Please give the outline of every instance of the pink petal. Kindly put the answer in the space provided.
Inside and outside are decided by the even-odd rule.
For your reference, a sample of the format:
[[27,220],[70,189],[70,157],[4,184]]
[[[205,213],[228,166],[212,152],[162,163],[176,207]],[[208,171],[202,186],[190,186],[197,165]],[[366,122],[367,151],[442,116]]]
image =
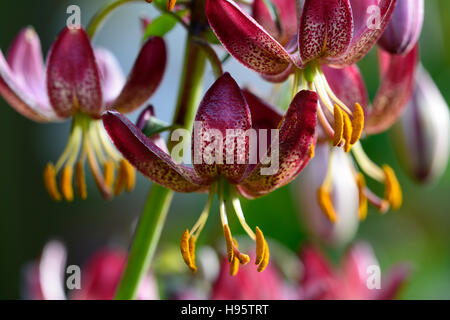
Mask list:
[[[354,33],[349,47],[346,53],[339,57],[333,58],[331,57],[323,61],[329,64],[342,66],[355,64],[365,56],[381,36],[383,33],[389,22],[397,0],[349,0],[350,2],[353,13],[354,25]],[[368,22],[373,22],[372,17],[375,13],[379,13],[379,23],[378,25]],[[370,11],[372,10],[380,10],[378,11]]]
[[338,98],[352,110],[354,107],[355,103],[359,103],[364,109],[368,106],[368,95],[364,80],[357,65],[350,66],[340,69],[330,67],[323,65],[322,69],[331,88]]
[[299,34],[299,40],[298,40],[301,59],[304,64],[315,59],[327,57],[335,58],[339,57],[345,53],[351,41],[353,32],[353,21],[351,8],[348,0],[327,0],[326,4],[322,1],[310,0],[305,0],[300,21]]
[[[305,90],[298,93],[294,98],[279,127],[279,144],[278,151],[279,169],[274,175],[265,175],[261,174],[261,168],[267,167],[260,162],[252,172],[239,186],[241,193],[245,196],[249,198],[261,196],[270,192],[292,181],[304,166],[305,160],[314,137],[317,117],[316,113],[317,109],[318,97],[315,92]],[[267,154],[271,154],[272,150],[276,150],[276,146],[272,145]]]
[[96,48],[94,51],[98,67],[100,74],[104,104],[108,106],[118,97],[125,83],[125,78],[119,63],[116,58],[109,50],[101,48]]
[[392,300],[398,297],[399,293],[407,281],[407,280],[411,273],[411,267],[406,264],[402,264],[394,267],[389,273],[388,277],[385,279],[383,279],[381,289],[375,296],[374,299],[383,300]]
[[207,188],[203,185],[204,181],[197,177],[193,169],[183,165],[176,164],[169,155],[158,147],[152,140],[147,137],[125,117],[116,111],[108,111],[102,116],[104,125],[114,144],[127,160],[143,174],[151,180],[163,186],[178,192],[192,192]]
[[99,118],[103,110],[102,90],[100,82],[100,74],[96,62],[93,50],[88,37],[83,29],[73,29],[65,28],[60,34],[53,45],[48,57],[47,80],[48,95],[52,106],[56,113],[62,117],[67,117],[78,111],[84,112],[95,118]]
[[150,37],[142,48],[136,60],[132,70],[124,87],[117,100],[113,103],[113,107],[120,112],[127,113],[133,111],[141,106],[151,97],[158,87],[163,77],[166,65],[166,47],[163,39],[159,37]]
[[[219,174],[223,175],[232,182],[236,183],[240,181],[247,168],[248,162],[248,144],[249,138],[242,135],[251,127],[250,110],[240,88],[229,73],[224,73],[210,88],[205,95],[198,109],[195,120],[194,131],[192,142],[192,150],[195,170],[199,176],[209,180],[213,179]],[[227,137],[232,138],[228,130],[237,130],[238,137],[234,141],[234,147],[227,146]],[[207,151],[213,143],[219,146],[223,146],[223,153],[217,157],[213,149],[212,154]],[[222,137],[210,137],[213,131],[220,133]],[[211,154],[213,161],[208,163],[208,158]],[[231,159],[227,159],[227,154],[231,151]],[[245,144],[239,143],[242,138],[245,140]]]
[[21,31],[10,48],[7,62],[0,50],[0,93],[9,104],[17,111],[26,117],[35,121],[44,122],[57,120],[58,118],[50,107],[45,89],[45,82],[44,69],[40,44],[39,37],[32,28],[26,28]]
[[244,12],[233,2],[229,0],[207,0],[206,9],[206,13],[211,27],[214,31],[219,39],[232,56],[251,69],[265,75],[275,75],[283,72],[289,65],[291,61],[291,57],[281,44],[272,37],[252,18],[248,14]]
[[272,0],[273,4],[277,8],[280,21],[279,22],[281,26],[281,34],[271,17],[268,9],[263,0],[254,0],[252,7],[252,15],[254,18],[267,32],[281,43],[286,44],[291,37],[297,33],[297,10],[295,1],[289,0]]
[[379,54],[380,66],[382,71],[380,87],[366,121],[365,131],[370,134],[374,134],[379,133],[387,129],[397,121],[413,92],[415,72],[417,66],[419,53],[418,52],[418,45],[405,56],[392,55],[380,49]]

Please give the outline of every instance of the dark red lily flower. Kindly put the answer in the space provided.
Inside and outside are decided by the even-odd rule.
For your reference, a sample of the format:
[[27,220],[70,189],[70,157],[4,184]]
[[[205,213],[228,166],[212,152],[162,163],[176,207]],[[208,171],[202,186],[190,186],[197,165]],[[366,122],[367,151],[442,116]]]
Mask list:
[[[234,209],[243,227],[256,244],[258,270],[262,271],[268,263],[269,254],[267,245],[260,229],[256,227],[256,233],[247,225],[238,198],[238,193],[250,198],[264,195],[292,181],[310,159],[309,152],[315,131],[316,121],[317,95],[310,91],[301,91],[294,98],[285,116],[281,117],[277,112],[249,93],[244,94],[231,76],[227,72],[215,82],[205,95],[200,105],[196,116],[192,138],[192,151],[193,167],[179,164],[164,150],[159,147],[128,120],[118,112],[108,110],[103,117],[105,127],[116,146],[126,159],[144,175],[153,181],[177,192],[209,191],[210,196],[203,212],[191,231],[186,230],[182,237],[181,248],[185,261],[192,271],[196,271],[194,252],[195,242],[207,219],[215,192],[219,195],[220,205],[220,215],[227,244],[229,262],[237,269],[239,263],[244,264],[249,261],[248,256],[240,253],[228,227],[227,212]],[[278,142],[273,135],[265,157],[259,157],[251,164],[251,149],[255,142],[247,134],[250,129],[259,129],[269,127],[278,133]],[[269,155],[275,155],[278,160],[278,170],[268,173],[268,165],[265,161]],[[233,143],[230,148],[230,130],[237,135],[232,137]],[[236,136],[237,143],[235,148],[234,141]]]
[[[39,260],[27,266],[25,276],[25,291],[27,299],[40,300],[63,300],[67,299],[76,300],[112,300],[121,276],[126,260],[126,254],[122,250],[116,249],[106,249],[96,252],[85,264],[80,270],[80,288],[74,288],[66,295],[66,262],[67,254],[66,249],[63,244],[57,241],[51,241],[45,245]],[[156,283],[152,276],[148,274],[144,278],[140,285],[138,293],[138,299],[145,300],[152,300],[158,298]]]
[[[84,164],[87,158],[96,183],[105,198],[111,197],[114,184],[115,167],[119,169],[119,183],[115,183],[115,193],[119,194],[124,187],[130,192],[134,186],[134,170],[115,149],[110,142],[99,119],[104,111],[111,106],[122,112],[130,112],[141,106],[154,92],[162,79],[165,68],[166,56],[166,49],[162,38],[152,37],[144,45],[126,82],[115,57],[106,49],[92,49],[90,41],[82,28],[65,28],[60,34],[49,52],[47,66],[44,65],[39,38],[32,28],[26,28],[19,34],[9,51],[7,60],[0,51],[0,93],[15,110],[34,121],[49,122],[72,118],[72,127],[70,136],[65,150],[55,165],[48,163],[44,173],[45,184],[52,199],[72,201],[74,197],[72,181],[75,166],[75,183],[79,196],[84,199],[87,195],[84,171]],[[61,194],[58,188],[56,178],[61,170]]]
[[[302,250],[301,259],[304,266],[304,273],[301,282],[302,295],[304,299],[350,300],[390,300],[396,297],[410,272],[408,266],[404,265],[398,265],[391,270],[388,277],[383,277],[379,274],[382,279],[370,278],[378,276],[375,271],[380,270],[378,262],[370,245],[363,243],[359,243],[351,247],[343,259],[340,269],[332,267],[328,260],[323,257],[319,251],[312,247],[307,247]],[[376,281],[380,280],[379,287]]]

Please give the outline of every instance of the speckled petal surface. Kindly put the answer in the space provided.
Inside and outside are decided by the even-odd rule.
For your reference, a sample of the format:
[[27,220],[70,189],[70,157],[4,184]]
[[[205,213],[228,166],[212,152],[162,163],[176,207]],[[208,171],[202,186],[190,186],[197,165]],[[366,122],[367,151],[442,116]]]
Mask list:
[[54,110],[59,116],[64,117],[70,116],[76,111],[81,111],[86,113],[95,118],[100,118],[103,110],[103,106],[102,89],[100,81],[100,75],[92,47],[89,39],[85,31],[80,28],[65,28],[60,34],[54,43],[48,57],[47,78],[47,89],[50,102]]

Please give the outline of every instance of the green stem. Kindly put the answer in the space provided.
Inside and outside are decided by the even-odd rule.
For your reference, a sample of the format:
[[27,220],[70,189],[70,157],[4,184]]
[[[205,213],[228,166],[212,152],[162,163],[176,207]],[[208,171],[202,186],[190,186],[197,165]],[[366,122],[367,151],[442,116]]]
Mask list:
[[96,14],[90,21],[86,28],[86,32],[90,39],[94,39],[93,38],[106,17],[115,10],[115,9],[124,4],[131,2],[144,1],[142,0],[115,0],[106,4],[103,8],[99,10]]
[[[157,246],[167,215],[173,195],[173,191],[153,183],[136,231],[135,238],[132,245],[126,267],[118,287],[115,298],[119,300],[132,299],[136,297],[140,281],[149,268]],[[197,0],[192,3],[191,28],[187,38],[183,72],[181,78],[177,107],[174,116],[173,125],[179,128],[191,129],[192,127],[197,107],[200,101],[203,89],[203,79],[206,62],[206,58],[204,52],[197,46],[192,43],[192,39],[197,36],[198,25],[206,22],[204,15],[204,0]],[[169,151],[174,146],[169,139],[168,145]]]

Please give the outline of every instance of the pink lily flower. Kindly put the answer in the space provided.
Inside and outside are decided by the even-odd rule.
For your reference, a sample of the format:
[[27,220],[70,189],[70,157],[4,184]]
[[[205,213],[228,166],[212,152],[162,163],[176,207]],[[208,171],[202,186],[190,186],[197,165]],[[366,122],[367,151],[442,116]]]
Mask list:
[[[99,120],[103,112],[112,106],[122,112],[130,112],[141,106],[156,90],[164,74],[166,59],[166,49],[163,40],[157,37],[152,37],[144,44],[126,82],[116,58],[108,51],[100,48],[94,51],[83,28],[64,28],[50,49],[46,64],[44,64],[39,37],[32,28],[26,28],[20,32],[10,49],[6,59],[0,51],[0,94],[14,109],[29,119],[40,122],[53,122],[72,118],[72,127],[66,148],[55,165],[49,162],[44,173],[45,185],[51,197],[58,201],[63,198],[68,201],[72,201],[74,197],[72,182],[75,166],[75,182],[78,195],[84,200],[87,196],[84,168],[87,159],[97,185],[105,199],[112,197],[113,193],[118,194],[125,188],[130,192],[134,186],[134,170],[113,147]],[[115,169],[119,169],[117,182],[114,186]],[[56,179],[60,171],[60,192]]]
[[[362,243],[358,243],[350,248],[342,261],[340,268],[333,267],[328,260],[323,257],[319,251],[312,247],[307,247],[302,250],[300,257],[303,263],[304,269],[303,276],[300,283],[303,299],[348,300],[390,300],[396,297],[410,272],[410,268],[406,265],[397,265],[390,271],[387,277],[383,277],[377,273],[380,269],[372,248],[368,244]],[[382,279],[377,279],[379,275]]]
[[[69,279],[65,280],[66,272],[70,276],[75,269],[66,269],[66,265],[67,251],[63,244],[57,241],[51,241],[45,245],[39,260],[27,266],[25,276],[26,298],[36,300],[112,300],[126,261],[126,254],[121,250],[115,250],[107,249],[99,251],[92,256],[80,270],[80,277],[79,288],[72,288],[66,295],[66,286],[68,282],[76,285],[76,279],[72,283]],[[138,295],[138,299],[143,300],[151,300],[158,299],[158,295],[155,281],[149,273],[144,278],[139,288]]]
[[[250,258],[239,251],[237,242],[233,239],[228,223],[227,212],[234,211],[244,229],[256,244],[256,263],[259,271],[264,270],[269,260],[269,249],[261,231],[257,226],[255,232],[247,224],[238,198],[239,194],[249,198],[262,196],[292,181],[309,161],[309,153],[315,132],[317,103],[317,95],[310,91],[301,91],[294,98],[284,118],[276,111],[248,92],[243,93],[232,77],[227,72],[217,80],[206,93],[200,105],[195,119],[200,128],[195,123],[192,138],[192,151],[193,167],[177,163],[165,150],[160,148],[153,140],[147,137],[132,123],[116,111],[107,111],[103,117],[105,127],[116,147],[131,164],[152,181],[178,192],[196,192],[209,191],[209,196],[205,209],[192,229],[184,232],[181,241],[181,252],[186,263],[194,273],[197,269],[195,262],[195,243],[207,220],[215,193],[219,196],[221,221],[227,246],[228,258],[236,275],[239,263],[246,264]],[[250,138],[244,134],[252,129],[278,129],[280,143],[268,143],[267,155],[276,152],[279,160],[278,171],[267,174],[262,173],[268,167],[261,156],[252,164],[249,156],[251,145]],[[228,148],[227,130],[239,130],[244,136],[238,134],[238,147]],[[216,149],[216,153],[210,148],[215,145],[220,145]],[[217,155],[217,150],[226,150],[231,152],[222,152]]]

